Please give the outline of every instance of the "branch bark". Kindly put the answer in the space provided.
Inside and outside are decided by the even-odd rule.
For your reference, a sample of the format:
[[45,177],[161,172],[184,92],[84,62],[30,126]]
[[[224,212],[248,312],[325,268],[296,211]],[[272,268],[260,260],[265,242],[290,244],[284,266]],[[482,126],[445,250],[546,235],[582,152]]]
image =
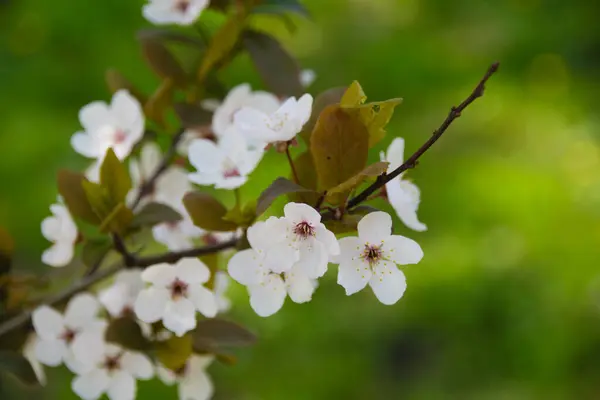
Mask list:
[[431,148],[457,118],[461,116],[462,112],[478,98],[484,95],[485,85],[491,76],[496,73],[499,67],[499,61],[490,66],[483,77],[469,96],[461,103],[458,106],[452,107],[448,115],[439,128],[433,132],[432,136],[413,154],[401,165],[389,174],[380,175],[375,182],[349,201],[347,204],[347,209],[353,208],[367,200],[369,196],[381,188],[388,182],[395,178],[405,171],[416,167],[420,157]]

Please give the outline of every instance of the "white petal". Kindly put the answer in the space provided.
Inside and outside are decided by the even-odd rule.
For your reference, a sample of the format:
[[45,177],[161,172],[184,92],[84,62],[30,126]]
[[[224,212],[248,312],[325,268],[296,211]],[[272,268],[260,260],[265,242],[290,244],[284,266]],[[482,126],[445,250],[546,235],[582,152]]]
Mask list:
[[262,284],[249,287],[250,295],[250,304],[254,311],[261,317],[266,317],[274,314],[283,306],[286,296],[287,295],[284,282],[279,275],[270,274]]
[[151,177],[155,171],[159,168],[162,158],[161,150],[157,144],[153,142],[146,142],[142,148],[140,158],[140,167],[142,174],[141,174],[143,179],[147,179]]
[[137,388],[136,382],[133,376],[128,373],[124,371],[118,371],[112,376],[107,392],[109,399],[114,400],[133,400],[136,398]]
[[290,272],[286,273],[286,281],[287,291],[293,302],[300,303],[304,303],[310,301],[315,288],[312,281],[308,276],[303,269],[296,265],[295,265]]
[[193,377],[193,376],[198,374],[203,371],[211,365],[215,358],[213,355],[204,355],[192,354],[188,360],[187,366],[189,373],[188,375]]
[[46,340],[39,337],[35,344],[34,350],[36,359],[42,364],[54,367],[60,365],[68,351],[66,344],[63,340],[55,339],[50,339]]
[[380,262],[375,269],[375,271],[369,283],[374,293],[381,303],[388,305],[395,304],[403,295],[406,289],[406,280],[404,274],[392,263]]
[[303,87],[307,87],[311,85],[316,79],[316,74],[314,70],[307,69],[300,71],[300,81]]
[[294,116],[294,117],[299,123],[298,127],[300,130],[303,126],[310,118],[312,112],[313,98],[310,94],[305,94],[298,100]]
[[294,225],[302,222],[306,222],[310,224],[315,227],[319,224],[321,220],[321,216],[315,209],[310,206],[306,204],[300,203],[289,203],[285,205],[284,210],[285,217],[290,220]]
[[161,288],[151,287],[142,291],[141,291],[136,300],[134,306],[134,310],[137,317],[144,322],[149,323],[153,323],[159,321],[164,315],[167,304],[170,300],[170,293],[167,289]]
[[189,236],[186,232],[184,232],[180,225],[183,222],[179,222],[176,227],[174,227],[168,224],[162,224],[154,226],[152,229],[153,236],[156,241],[165,245],[172,251],[179,251],[191,248],[193,245]]
[[97,369],[85,375],[77,376],[72,382],[72,390],[80,397],[85,400],[96,400],[107,390],[111,381],[106,371],[102,369]]
[[173,371],[166,368],[161,365],[157,365],[156,370],[156,374],[161,381],[165,384],[169,386],[173,385],[177,381],[177,377],[175,373]]
[[123,369],[133,376],[139,379],[146,380],[151,379],[154,375],[154,369],[152,363],[148,357],[141,353],[126,351],[123,355],[121,359],[121,365]]
[[199,172],[206,173],[214,173],[218,171],[224,158],[224,156],[221,151],[214,142],[206,139],[197,139],[192,141],[189,148],[189,161]]
[[45,218],[42,222],[41,227],[42,234],[47,240],[54,241],[58,240],[61,236],[61,221],[55,216]]
[[74,253],[74,248],[72,243],[58,242],[52,246],[44,251],[42,255],[42,262],[50,266],[57,267],[62,267],[68,265],[71,261],[73,257]]
[[114,122],[112,115],[107,104],[101,101],[95,101],[81,108],[79,112],[79,121],[86,131],[93,132],[104,125],[111,124]]
[[198,373],[191,375],[186,379],[180,383],[178,391],[180,400],[208,400],[213,397],[214,390],[213,385],[208,375],[203,371],[199,371]]
[[87,325],[95,321],[100,307],[100,305],[96,297],[88,293],[81,293],[73,297],[68,304],[65,311],[65,324],[72,328],[83,328]]
[[398,235],[393,235],[384,242],[383,249],[383,256],[388,258],[394,262],[401,265],[410,264],[417,264],[423,258],[423,252],[418,243],[411,239]]
[[379,245],[384,240],[390,237],[392,229],[392,220],[389,214],[378,211],[376,212],[372,212],[361,219],[358,224],[358,232],[360,240],[365,243]]
[[127,129],[129,135],[134,135],[137,140],[141,138],[139,126],[143,126],[144,120],[142,108],[138,100],[134,97],[126,90],[119,90],[113,95],[111,103],[111,113],[115,118],[119,126]]
[[316,234],[315,239],[324,244],[326,250],[329,255],[335,256],[340,254],[340,247],[337,239],[334,233],[328,230],[323,224],[319,224],[316,228]]
[[264,263],[266,267],[275,273],[281,273],[290,270],[293,264],[299,260],[300,254],[297,248],[290,242],[281,242],[271,247],[266,251],[265,256]]
[[104,149],[99,149],[96,145],[96,143],[90,135],[84,132],[76,132],[71,138],[71,145],[76,152],[86,157],[92,158],[96,158],[101,157],[101,151]]
[[247,249],[237,253],[228,261],[228,272],[233,279],[242,284],[247,286],[261,283],[264,275],[264,270],[261,256],[252,249]]
[[40,306],[32,313],[32,322],[35,330],[39,337],[43,339],[56,339],[59,335],[63,333],[65,329],[63,317],[61,314],[52,308],[47,306]]
[[92,366],[101,362],[105,355],[105,350],[106,350],[104,338],[104,332],[88,331],[83,331],[85,332],[78,333],[71,344],[70,348],[75,360],[85,367],[86,366]]
[[186,298],[181,298],[176,301],[169,301],[165,310],[163,319],[163,323],[166,328],[174,333],[179,337],[183,336],[186,332],[193,330],[196,326],[196,309],[192,301]]
[[268,127],[269,116],[260,111],[249,107],[245,107],[235,113],[234,118],[234,125],[243,135],[249,139],[256,140],[261,140],[267,142],[274,138],[275,133]]
[[368,264],[358,261],[347,263],[341,263],[339,266],[337,283],[344,287],[347,295],[351,295],[363,289],[370,280],[372,276],[372,272]]
[[47,381],[45,371],[43,365],[39,361],[36,356],[35,351],[35,347],[37,343],[40,339],[36,334],[33,333],[29,335],[22,352],[24,357],[29,361],[38,381],[40,385],[45,386]]
[[225,189],[229,190],[236,189],[242,186],[246,183],[248,178],[244,176],[237,177],[229,177],[217,180],[215,183],[215,189]]
[[195,284],[204,283],[208,281],[210,277],[210,270],[202,261],[197,258],[184,258],[179,261],[175,266],[175,275],[181,280],[189,284]]
[[128,289],[127,285],[117,282],[108,288],[99,292],[98,297],[99,300],[112,317],[120,317],[125,309],[130,306],[129,302]]
[[169,264],[158,264],[145,269],[142,274],[142,280],[145,282],[150,283],[157,286],[167,287],[175,280],[176,276],[176,271],[174,266]]
[[392,171],[399,167],[404,161],[404,153],[405,143],[403,138],[397,137],[392,142],[389,146],[387,150],[386,161],[390,163],[388,167],[388,172]]
[[300,242],[299,247],[300,258],[294,266],[304,271],[307,276],[312,279],[316,279],[322,277],[327,270],[328,262],[328,256],[324,246],[321,242],[314,240],[307,239]]
[[404,180],[396,179],[386,184],[387,197],[394,210],[403,223],[408,227],[416,231],[423,231],[427,230],[427,226],[418,220],[417,213],[420,201],[420,190],[414,183]]
[[359,259],[359,257],[364,249],[364,244],[360,241],[358,237],[345,237],[338,241],[340,249],[339,255],[337,255],[330,257],[330,262],[338,264],[344,263],[348,264],[353,262]]
[[213,292],[206,288],[202,286],[190,286],[188,289],[188,297],[192,302],[198,311],[206,317],[211,318],[215,317],[217,313],[217,304],[216,297]]
[[97,365],[83,362],[75,356],[73,352],[68,349],[63,360],[65,366],[73,373],[77,375],[82,375],[88,373],[97,367]]

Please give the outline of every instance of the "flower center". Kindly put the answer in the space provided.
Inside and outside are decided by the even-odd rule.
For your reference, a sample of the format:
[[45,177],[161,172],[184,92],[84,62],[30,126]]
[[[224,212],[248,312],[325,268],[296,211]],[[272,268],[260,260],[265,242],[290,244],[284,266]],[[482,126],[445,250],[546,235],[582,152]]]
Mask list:
[[171,286],[171,295],[173,299],[176,299],[187,296],[188,284],[178,279],[175,279]]
[[372,266],[378,263],[383,257],[383,253],[380,246],[369,245],[365,245],[363,252],[360,257],[367,262]]
[[186,13],[190,5],[190,1],[188,0],[180,0],[175,3],[175,8],[178,12],[185,13]]
[[288,114],[286,113],[281,114],[279,113],[274,113],[276,114],[272,115],[271,119],[267,121],[267,126],[271,129],[277,132],[281,131],[288,120]]
[[63,340],[68,344],[71,344],[75,338],[78,332],[70,328],[68,328],[62,333],[61,338]]
[[113,136],[113,140],[115,144],[120,144],[124,142],[127,138],[126,132],[120,129],[117,129],[114,134]]
[[121,355],[116,355],[118,356],[107,356],[104,361],[103,366],[108,372],[113,372],[121,369],[121,366],[120,361]]
[[302,239],[306,239],[310,236],[315,236],[315,229],[308,223],[309,222],[303,221],[299,223],[293,228],[294,233]]

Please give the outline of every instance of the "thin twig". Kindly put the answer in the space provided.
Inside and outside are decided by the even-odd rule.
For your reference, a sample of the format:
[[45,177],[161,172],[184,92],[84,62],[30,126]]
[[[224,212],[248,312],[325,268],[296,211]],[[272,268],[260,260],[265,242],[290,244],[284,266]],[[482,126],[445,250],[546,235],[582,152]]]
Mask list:
[[461,114],[466,108],[478,98],[483,96],[486,82],[499,68],[499,61],[491,65],[483,77],[470,95],[458,106],[452,107],[447,117],[438,129],[434,131],[431,137],[411,156],[400,166],[390,173],[386,174],[380,175],[375,182],[349,201],[347,205],[347,209],[351,209],[369,198],[369,196],[382,187],[387,183],[405,171],[416,167],[418,159],[442,136],[447,129]]
[[289,147],[290,149],[290,144],[286,143],[285,151],[288,161],[290,165],[294,181],[296,184],[300,184],[299,178],[296,169],[292,158],[290,152]]
[[156,169],[151,177],[143,183],[139,189],[138,193],[131,206],[131,209],[135,209],[144,197],[150,194],[154,191],[156,182],[157,180],[168,168],[177,151],[177,147],[181,140],[185,131],[186,130],[182,128],[173,136],[170,147],[165,154],[158,168]]

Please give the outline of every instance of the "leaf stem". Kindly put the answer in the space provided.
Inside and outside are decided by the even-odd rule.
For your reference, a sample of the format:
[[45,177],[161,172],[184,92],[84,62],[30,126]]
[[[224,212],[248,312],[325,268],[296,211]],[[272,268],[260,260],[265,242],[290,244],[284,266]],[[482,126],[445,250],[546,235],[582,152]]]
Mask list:
[[289,149],[290,147],[290,143],[288,142],[286,143],[285,152],[288,160],[292,173],[294,181],[296,184],[300,184],[300,183],[296,169]]

